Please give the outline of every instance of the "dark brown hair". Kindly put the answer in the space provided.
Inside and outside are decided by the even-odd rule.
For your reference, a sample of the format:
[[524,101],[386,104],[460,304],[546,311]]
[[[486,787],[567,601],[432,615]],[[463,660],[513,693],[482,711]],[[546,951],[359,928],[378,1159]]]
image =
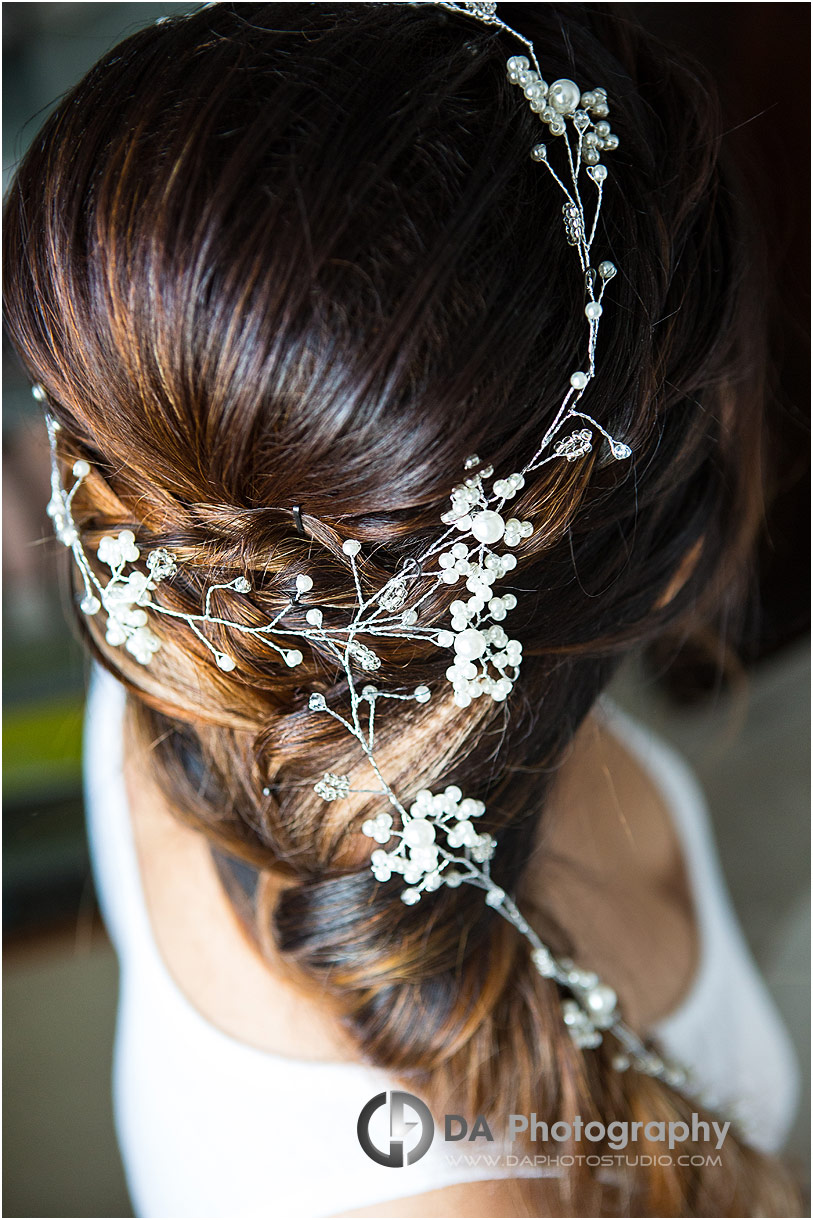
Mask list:
[[[161,597],[195,613],[207,584],[250,572],[255,592],[226,604],[257,624],[288,604],[296,573],[311,573],[323,608],[349,606],[345,537],[364,542],[363,584],[370,589],[427,545],[466,455],[478,451],[507,473],[529,456],[584,355],[583,285],[562,227],[559,189],[528,154],[540,127],[505,79],[505,37],[433,7],[293,3],[223,5],[137,33],[105,56],[55,110],[17,172],[5,209],[6,313],[12,338],[62,426],[63,457],[87,456],[95,470],[73,506],[88,549],[107,531],[130,527],[144,546],[168,546],[184,563]],[[529,480],[514,510],[539,526],[518,555],[512,628],[525,645],[522,677],[508,707],[479,701],[463,711],[441,693],[428,705],[382,719],[383,749],[393,787],[407,792],[458,779],[487,802],[486,827],[500,838],[495,879],[518,894],[557,764],[623,656],[733,598],[760,511],[763,356],[746,227],[720,157],[717,104],[697,69],[651,40],[618,6],[523,5],[505,14],[535,39],[544,76],[606,86],[621,147],[613,156],[596,249],[621,269],[610,289],[588,409],[635,450],[632,462],[614,464],[600,446],[584,461],[544,466]],[[103,622],[81,619],[92,651],[127,683],[140,737],[171,807],[222,848],[262,870],[256,936],[329,997],[364,1058],[400,1075],[440,1108],[451,1098],[468,1113],[670,1119],[694,1108],[661,1083],[610,1069],[610,1048],[578,1052],[561,1023],[556,988],[530,969],[526,943],[467,886],[410,907],[371,876],[360,824],[371,806],[325,805],[308,787],[325,770],[353,773],[357,756],[339,728],[307,713],[307,692],[318,688],[339,705],[346,690],[331,658],[315,648],[296,671],[247,636],[227,638],[237,669],[223,674],[186,626],[160,619],[161,650],[147,670],[104,642]],[[614,1191],[578,1165],[562,1188],[563,1214],[782,1215],[792,1207],[777,1167],[731,1137],[721,1167],[636,1170]],[[393,641],[381,647],[382,679],[443,687],[444,652]],[[535,921],[561,951],[568,935],[540,910]],[[455,589],[435,595],[424,621],[438,622]],[[295,530],[292,506],[301,505],[307,539]]]

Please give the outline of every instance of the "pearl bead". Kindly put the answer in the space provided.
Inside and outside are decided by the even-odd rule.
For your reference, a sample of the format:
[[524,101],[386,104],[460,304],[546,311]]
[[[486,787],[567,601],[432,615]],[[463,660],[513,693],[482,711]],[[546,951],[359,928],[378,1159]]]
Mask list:
[[232,658],[225,654],[220,653],[216,655],[216,661],[218,666],[222,671],[227,672],[234,670],[236,662]]
[[605,166],[598,164],[590,168],[590,175],[594,181],[599,182],[606,180],[607,174],[607,170]]
[[473,660],[481,656],[486,649],[487,645],[485,637],[478,629],[469,628],[456,635],[454,646],[456,654],[466,660]]
[[284,658],[287,665],[292,668],[300,664],[303,659],[303,654],[298,650],[289,650],[285,653]]
[[554,977],[556,970],[556,963],[550,951],[547,947],[543,946],[540,948],[534,949],[531,954],[531,958],[536,969],[543,977]]
[[516,606],[517,603],[516,598],[513,594],[508,593],[503,595],[502,600],[503,604],[507,610],[513,610]]
[[451,631],[442,630],[438,633],[436,642],[439,647],[448,648],[453,646],[454,642],[454,636]]
[[435,827],[423,817],[416,817],[415,821],[409,822],[404,828],[404,842],[411,847],[426,847],[435,841]]
[[595,124],[595,129],[597,134],[602,137],[609,136],[611,131],[610,124],[607,122],[602,120]]
[[32,397],[37,401],[41,402],[45,400],[45,392],[43,388],[39,383],[36,383],[32,386],[31,391]]
[[608,151],[613,151],[617,149],[619,145],[619,140],[618,136],[614,134],[610,134],[604,138],[604,148]]
[[99,610],[101,606],[99,599],[92,595],[88,594],[81,600],[80,607],[82,612],[88,615],[95,615]]
[[471,520],[471,531],[478,541],[488,544],[496,543],[504,535],[505,524],[501,515],[489,509],[476,514]]
[[589,990],[585,998],[587,1007],[596,1022],[605,1022],[612,1018],[617,1004],[617,997],[613,989],[606,985],[601,983]]
[[459,578],[459,574],[454,569],[448,568],[441,572],[441,580],[445,583],[450,585],[456,583]]
[[80,478],[86,477],[90,472],[90,465],[85,459],[78,459],[73,465],[72,469],[75,477]]
[[531,151],[531,156],[533,160],[540,162],[547,160],[547,151],[546,146],[543,142],[534,146]]
[[428,702],[431,697],[431,690],[426,686],[418,686],[414,692],[414,696],[417,701],[422,704]]
[[306,615],[306,621],[311,625],[315,627],[321,627],[323,620],[322,611],[317,608],[311,608]]
[[570,79],[564,78],[554,82],[550,86],[548,92],[548,99],[551,106],[560,113],[565,114],[572,112],[578,107],[581,97],[581,92],[577,85]]
[[555,136],[564,134],[566,127],[564,120],[560,118],[555,118],[550,122],[549,127],[551,134]]
[[311,577],[307,575],[301,574],[296,577],[296,586],[297,592],[302,593],[306,592],[312,589],[313,585],[313,581]]
[[361,549],[361,544],[358,540],[348,539],[343,544],[342,549],[345,554],[352,557],[357,555]]
[[588,383],[589,378],[583,371],[577,371],[571,376],[570,381],[571,386],[579,390],[584,389]]
[[586,305],[584,310],[586,317],[590,320],[597,320],[601,315],[603,311],[602,304],[592,301]]
[[465,543],[460,542],[453,544],[452,551],[452,555],[457,559],[465,559],[468,553],[468,549]]
[[599,265],[598,270],[599,274],[603,279],[608,280],[614,277],[618,271],[616,267],[611,261],[602,261]]

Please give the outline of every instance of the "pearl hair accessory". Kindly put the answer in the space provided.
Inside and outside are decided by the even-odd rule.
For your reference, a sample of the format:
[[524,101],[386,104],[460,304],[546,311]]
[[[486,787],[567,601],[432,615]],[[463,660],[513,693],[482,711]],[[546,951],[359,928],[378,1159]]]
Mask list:
[[[607,122],[607,91],[598,87],[585,92],[567,77],[545,84],[532,43],[497,17],[495,3],[416,0],[472,17],[517,39],[528,52],[507,60],[507,76],[563,151],[564,176],[552,166],[546,143],[534,144],[529,156],[547,169],[561,189],[566,240],[576,249],[586,295],[587,347],[585,366],[569,375],[567,392],[532,456],[518,471],[495,479],[493,467],[475,455],[466,459],[462,481],[452,489],[449,507],[440,517],[445,528],[418,561],[410,561],[371,596],[364,595],[358,569],[364,558],[360,540],[346,539],[342,546],[356,595],[350,621],[337,621],[337,610],[311,603],[314,580],[304,572],[295,577],[288,604],[268,622],[254,627],[214,612],[210,599],[217,590],[248,598],[253,590],[247,575],[207,587],[201,613],[185,613],[162,604],[156,596],[183,564],[164,548],[149,549],[141,569],[142,552],[132,529],[101,538],[96,559],[111,572],[102,581],[87,558],[72,513],[73,497],[93,471],[83,458],[72,463],[73,484],[67,491],[61,481],[57,451],[58,422],[47,413],[53,488],[48,508],[58,539],[72,552],[85,584],[80,607],[86,615],[106,614],[106,643],[126,649],[141,666],[151,664],[162,643],[149,624],[162,616],[182,620],[210,652],[221,671],[234,671],[238,661],[212,643],[205,630],[213,626],[262,642],[292,669],[303,663],[303,643],[330,653],[344,672],[350,703],[346,714],[329,705],[322,692],[309,693],[308,709],[337,720],[357,742],[379,785],[375,789],[352,788],[348,776],[326,772],[313,788],[325,802],[343,801],[352,793],[371,792],[385,797],[385,808],[363,823],[361,832],[375,843],[370,867],[377,882],[400,878],[402,902],[412,906],[437,889],[470,884],[485,891],[485,903],[506,919],[529,941],[534,968],[568,994],[561,1000],[563,1020],[578,1048],[596,1048],[609,1033],[618,1045],[612,1062],[619,1071],[632,1066],[679,1089],[688,1086],[687,1072],[666,1062],[621,1021],[615,992],[593,973],[553,954],[529,925],[508,894],[490,876],[496,843],[491,835],[476,828],[487,807],[452,784],[437,794],[423,788],[404,803],[384,778],[375,755],[375,714],[380,700],[427,704],[436,694],[426,685],[399,691],[384,689],[368,679],[382,667],[374,641],[387,638],[429,642],[452,655],[446,673],[454,703],[463,710],[480,697],[504,703],[520,675],[523,645],[501,626],[518,602],[513,593],[495,589],[518,566],[515,552],[534,532],[534,522],[507,515],[506,506],[522,491],[528,474],[553,461],[574,462],[605,442],[613,460],[629,459],[632,450],[581,409],[581,399],[595,375],[595,355],[606,286],[616,274],[616,265],[604,259],[594,268],[591,256],[608,172],[600,157],[619,145]],[[451,606],[448,626],[421,622],[422,607],[443,585],[463,587]],[[585,176],[595,200],[590,218],[584,202]],[[305,610],[305,627],[291,622],[292,609]],[[298,533],[304,533],[298,505],[293,514]],[[33,396],[44,402],[46,392],[37,384]]]

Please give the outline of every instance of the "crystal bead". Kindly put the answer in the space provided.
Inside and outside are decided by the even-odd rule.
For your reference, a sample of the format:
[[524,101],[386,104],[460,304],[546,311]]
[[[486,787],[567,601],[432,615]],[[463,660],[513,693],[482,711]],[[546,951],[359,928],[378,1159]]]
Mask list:
[[622,460],[631,457],[632,451],[630,447],[624,443],[615,441],[611,441],[610,446],[613,457],[618,460]]

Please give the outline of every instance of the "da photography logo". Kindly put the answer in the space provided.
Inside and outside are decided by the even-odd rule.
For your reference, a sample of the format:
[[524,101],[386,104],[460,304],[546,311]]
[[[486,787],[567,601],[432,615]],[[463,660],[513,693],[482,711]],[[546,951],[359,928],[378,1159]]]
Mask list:
[[[416,1162],[426,1154],[434,1138],[434,1121],[428,1106],[420,1099],[405,1091],[381,1092],[369,1100],[363,1108],[358,1118],[357,1131],[359,1142],[366,1155],[384,1167],[403,1167]],[[413,1142],[417,1128],[418,1132],[417,1142]]]

